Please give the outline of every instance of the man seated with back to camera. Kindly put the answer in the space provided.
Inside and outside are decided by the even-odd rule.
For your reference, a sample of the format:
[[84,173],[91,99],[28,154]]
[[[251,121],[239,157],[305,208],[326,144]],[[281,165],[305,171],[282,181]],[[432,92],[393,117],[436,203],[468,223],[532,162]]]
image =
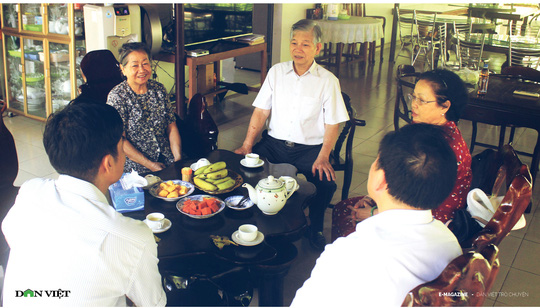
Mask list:
[[328,245],[317,261],[310,277],[297,292],[291,307],[349,307],[354,305],[359,307],[400,306],[409,291],[421,284],[435,279],[453,259],[462,254],[461,247],[452,232],[441,222],[433,218],[431,210],[435,208],[448,196],[455,182],[457,171],[455,154],[444,137],[445,131],[440,127],[429,124],[410,124],[397,131],[389,132],[381,142],[377,158],[370,168],[367,186],[369,196],[378,204],[379,214],[365,219],[356,226],[356,231],[345,237],[340,237],[332,244]]
[[[2,223],[2,230],[11,249],[5,276],[3,294],[3,305],[7,307],[18,306],[126,306],[130,301],[137,306],[165,306],[166,297],[161,285],[161,277],[158,271],[157,246],[152,231],[144,222],[125,217],[108,204],[108,187],[120,179],[124,168],[125,156],[123,150],[123,123],[117,111],[111,106],[104,104],[73,104],[50,116],[45,127],[43,143],[51,164],[59,174],[58,180],[36,178],[25,182],[21,187],[15,203]],[[23,293],[29,290],[34,293],[34,297],[24,297]]]
[[[242,146],[234,152],[243,155],[253,152],[268,159],[270,163],[288,163],[293,165],[311,182],[316,186],[316,194],[309,206],[310,230],[310,243],[316,250],[323,250],[326,244],[323,232],[324,213],[336,189],[334,169],[329,161],[329,157],[338,137],[340,123],[349,119],[342,96],[338,79],[330,72],[315,62],[314,57],[320,53],[322,32],[318,24],[312,20],[303,19],[292,25],[290,33],[290,53],[293,61],[276,64],[270,70],[253,104],[254,109],[245,139]],[[268,130],[262,134],[262,140],[254,145],[255,140],[263,129],[268,118]]]

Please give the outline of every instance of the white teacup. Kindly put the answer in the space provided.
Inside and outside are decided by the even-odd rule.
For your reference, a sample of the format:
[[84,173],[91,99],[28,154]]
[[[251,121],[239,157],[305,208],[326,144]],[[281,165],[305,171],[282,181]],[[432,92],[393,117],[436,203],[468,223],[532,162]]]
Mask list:
[[245,224],[240,226],[238,230],[238,234],[239,238],[243,240],[243,241],[250,242],[255,240],[257,236],[258,230],[258,229],[255,225],[249,224]]
[[154,230],[160,229],[163,227],[165,218],[164,214],[155,212],[155,213],[148,214],[146,217],[146,222],[149,227]]
[[245,163],[249,166],[254,166],[258,164],[259,162],[259,155],[254,153],[250,153],[245,155]]

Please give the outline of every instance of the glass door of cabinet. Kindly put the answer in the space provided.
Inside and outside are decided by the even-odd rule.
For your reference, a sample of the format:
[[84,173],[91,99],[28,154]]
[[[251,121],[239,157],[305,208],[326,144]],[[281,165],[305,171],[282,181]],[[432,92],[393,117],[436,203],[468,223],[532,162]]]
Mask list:
[[48,4],[47,8],[48,14],[48,29],[49,33],[54,34],[60,34],[65,35],[69,34],[68,9],[68,4]]
[[50,80],[51,84],[51,90],[52,112],[59,110],[66,106],[72,98],[72,90],[70,77],[69,46],[68,44],[54,43],[50,42],[49,45]]
[[3,13],[4,27],[7,27],[11,28],[18,29],[18,22],[19,18],[18,13],[18,4],[2,4]]
[[19,111],[24,112],[24,98],[22,82],[21,48],[20,47],[20,37],[8,35],[5,35],[5,40],[6,60],[5,66],[6,72],[6,79],[8,82],[8,86],[6,90],[8,105],[11,108]]
[[44,64],[43,59],[44,58],[43,41],[25,38],[23,41],[24,67],[24,74],[26,89],[26,98],[27,112],[28,114],[42,118],[46,118],[47,114],[46,109],[45,76]]
[[22,26],[23,30],[37,32],[42,32],[43,28],[43,17],[41,11],[41,3],[27,3],[25,4],[21,4],[21,12]]

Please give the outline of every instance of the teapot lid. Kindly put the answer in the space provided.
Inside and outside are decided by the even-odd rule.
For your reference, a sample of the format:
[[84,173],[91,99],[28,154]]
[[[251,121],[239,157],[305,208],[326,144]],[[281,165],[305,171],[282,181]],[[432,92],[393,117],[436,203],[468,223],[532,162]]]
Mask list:
[[258,184],[261,188],[266,189],[274,189],[279,188],[283,186],[283,182],[280,180],[273,177],[275,176],[269,175],[268,178],[262,179],[260,180]]

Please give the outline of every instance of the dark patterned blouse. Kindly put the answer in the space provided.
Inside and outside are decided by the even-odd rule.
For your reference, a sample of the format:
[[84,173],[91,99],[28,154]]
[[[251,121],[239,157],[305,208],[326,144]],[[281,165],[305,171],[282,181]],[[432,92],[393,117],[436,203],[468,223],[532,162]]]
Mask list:
[[[125,133],[128,141],[139,151],[149,159],[155,162],[161,162],[168,165],[174,162],[174,157],[171,151],[167,129],[168,125],[175,121],[172,105],[169,104],[166,89],[162,84],[153,80],[148,80],[147,85],[147,92],[143,94],[136,94],[131,88],[125,80],[110,91],[108,97],[107,104],[116,108],[123,120]],[[150,172],[150,170],[126,157],[126,162],[124,166],[124,172],[131,172],[132,169],[140,173],[145,173]]]
[[449,220],[452,219],[456,210],[466,207],[466,202],[472,179],[472,174],[471,165],[472,159],[468,147],[455,123],[453,121],[449,121],[444,125],[449,129],[450,135],[446,138],[455,154],[458,166],[456,183],[451,193],[441,205],[436,209],[432,211],[435,218],[445,223]]

